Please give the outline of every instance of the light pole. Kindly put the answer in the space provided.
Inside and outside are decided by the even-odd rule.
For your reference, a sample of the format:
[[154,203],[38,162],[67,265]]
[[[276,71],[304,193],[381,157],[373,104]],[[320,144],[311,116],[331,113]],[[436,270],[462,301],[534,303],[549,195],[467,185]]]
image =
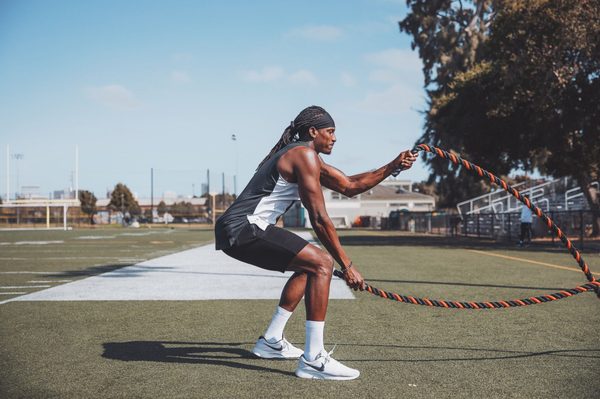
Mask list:
[[18,199],[18,197],[21,193],[20,194],[19,181],[19,163],[18,161],[22,160],[24,158],[24,154],[20,153],[15,153],[17,154],[12,154],[12,158],[15,159],[16,167],[16,184],[15,195],[15,199]]
[[217,193],[213,192],[209,192],[209,196],[211,201],[211,211],[212,223],[213,227],[214,227],[216,220],[216,197]]
[[235,163],[234,182],[234,195],[237,196],[237,184],[238,164],[238,153],[237,138],[236,134],[232,134],[231,138],[234,143],[235,159]]

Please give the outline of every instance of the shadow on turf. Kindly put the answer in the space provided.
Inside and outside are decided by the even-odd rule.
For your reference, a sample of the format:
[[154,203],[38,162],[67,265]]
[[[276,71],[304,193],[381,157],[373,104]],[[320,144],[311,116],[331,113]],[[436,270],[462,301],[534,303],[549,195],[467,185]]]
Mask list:
[[[386,351],[391,351],[398,350],[407,351],[409,355],[404,358],[392,358],[378,359],[372,358],[364,359],[355,359],[345,358],[344,361],[361,362],[392,362],[409,363],[432,362],[463,361],[473,361],[496,360],[527,358],[542,356],[550,356],[574,358],[585,358],[600,359],[600,349],[571,349],[573,350],[562,349],[548,350],[536,352],[532,351],[522,351],[498,349],[472,348],[464,347],[430,346],[420,346],[377,344],[338,343],[336,346],[344,346],[374,348],[385,348]],[[449,356],[441,356],[429,358],[414,358],[414,352],[421,350],[433,351],[437,353],[447,351],[472,353],[470,352],[483,353],[489,353],[494,355],[488,356],[467,356],[463,357]]]
[[238,361],[257,360],[256,356],[241,346],[253,345],[253,343],[232,343],[198,342],[154,341],[130,341],[126,342],[111,342],[103,344],[104,351],[102,357],[109,359],[125,361],[149,361],[170,363],[201,364],[230,367],[234,368],[283,374],[287,376],[294,376],[292,372],[285,371]]
[[[445,248],[454,248],[459,247],[473,249],[495,249],[520,250],[516,242],[504,241],[495,241],[491,239],[459,236],[451,237],[447,236],[425,235],[379,235],[364,235],[344,235],[340,236],[340,241],[343,246],[415,246]],[[561,252],[565,250],[561,241],[556,239],[555,243],[548,241],[535,241],[524,250],[532,252],[542,251],[545,252]],[[592,244],[584,244],[588,250],[592,249]],[[572,241],[576,246],[580,246],[578,241]]]
[[290,276],[280,275],[254,274],[246,273],[228,273],[206,272],[173,271],[177,268],[169,266],[144,266],[137,264],[113,264],[107,265],[95,266],[84,269],[61,272],[57,274],[46,275],[43,277],[53,278],[76,277],[87,277],[99,275],[111,272],[116,272],[111,274],[105,275],[102,277],[110,278],[137,277],[146,273],[165,272],[181,274],[194,274],[224,276],[239,276],[263,278],[273,278],[286,279]]
[[[88,267],[84,269],[67,271],[61,272],[56,274],[46,275],[44,277],[52,278],[77,277],[88,277],[116,271],[123,268],[134,266],[134,263],[122,263],[118,264],[112,264]],[[128,269],[116,274],[105,276],[108,277],[135,277],[149,271],[161,271],[173,269],[173,267],[147,266],[143,266],[135,265],[135,269]]]
[[[170,363],[201,364],[229,367],[248,370],[270,372],[292,376],[291,372],[235,361],[257,359],[252,353],[242,347],[253,343],[182,342],[163,341],[129,341],[103,344],[104,350],[103,357],[108,359],[126,361],[149,361]],[[339,360],[355,362],[387,362],[410,363],[464,361],[477,361],[515,359],[550,356],[573,358],[585,358],[600,359],[600,349],[559,349],[539,351],[523,351],[496,349],[438,346],[422,346],[379,344],[339,343],[335,346],[350,346],[354,348],[378,348],[385,349],[388,354],[395,351],[406,351],[408,355],[404,358],[345,358]],[[435,356],[424,358],[415,358],[415,352],[423,350],[435,352]],[[454,353],[481,353],[481,355],[447,356],[442,355],[449,352]]]
[[553,287],[542,287],[522,286],[506,285],[484,284],[465,283],[459,282],[451,282],[429,281],[405,280],[377,279],[368,279],[367,282],[370,283],[374,282],[381,283],[397,283],[414,284],[437,285],[459,286],[472,287],[502,288],[517,289],[524,289],[552,291],[557,291],[564,290],[567,288]]
[[109,264],[107,265],[94,266],[83,269],[66,271],[55,274],[46,275],[43,277],[53,278],[76,277],[86,277],[93,276],[113,271],[127,266],[131,266],[133,264]]

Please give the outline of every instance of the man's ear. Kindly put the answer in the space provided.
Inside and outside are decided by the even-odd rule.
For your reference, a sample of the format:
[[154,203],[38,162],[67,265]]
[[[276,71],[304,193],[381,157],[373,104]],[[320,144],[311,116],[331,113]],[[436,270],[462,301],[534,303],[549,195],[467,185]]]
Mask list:
[[313,139],[317,136],[318,132],[318,130],[314,127],[310,127],[308,131],[310,137]]

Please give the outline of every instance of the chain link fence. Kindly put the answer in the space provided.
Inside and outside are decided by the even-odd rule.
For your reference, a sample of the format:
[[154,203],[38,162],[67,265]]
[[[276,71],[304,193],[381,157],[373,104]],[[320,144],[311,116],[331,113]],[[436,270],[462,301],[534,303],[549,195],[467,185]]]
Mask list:
[[[440,235],[485,238],[503,241],[518,242],[521,234],[520,212],[504,213],[486,213],[466,215],[450,214],[437,212],[421,213],[412,213],[395,211],[390,213],[389,218],[383,218],[381,225],[382,229],[434,234]],[[578,210],[574,211],[551,211],[546,214],[551,218],[571,240],[578,242],[578,247],[582,250],[587,241],[592,241],[591,237],[593,218],[592,212],[587,210]],[[531,230],[532,238],[541,238],[553,241],[559,241],[544,222],[534,215]]]

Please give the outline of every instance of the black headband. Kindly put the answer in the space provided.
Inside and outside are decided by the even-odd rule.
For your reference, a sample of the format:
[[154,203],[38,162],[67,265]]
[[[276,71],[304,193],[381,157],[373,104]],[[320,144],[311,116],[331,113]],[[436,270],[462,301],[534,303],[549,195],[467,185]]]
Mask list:
[[327,128],[331,127],[335,127],[335,124],[333,119],[330,115],[330,114],[326,112],[324,113],[319,115],[312,121],[311,126],[313,126],[317,129]]

